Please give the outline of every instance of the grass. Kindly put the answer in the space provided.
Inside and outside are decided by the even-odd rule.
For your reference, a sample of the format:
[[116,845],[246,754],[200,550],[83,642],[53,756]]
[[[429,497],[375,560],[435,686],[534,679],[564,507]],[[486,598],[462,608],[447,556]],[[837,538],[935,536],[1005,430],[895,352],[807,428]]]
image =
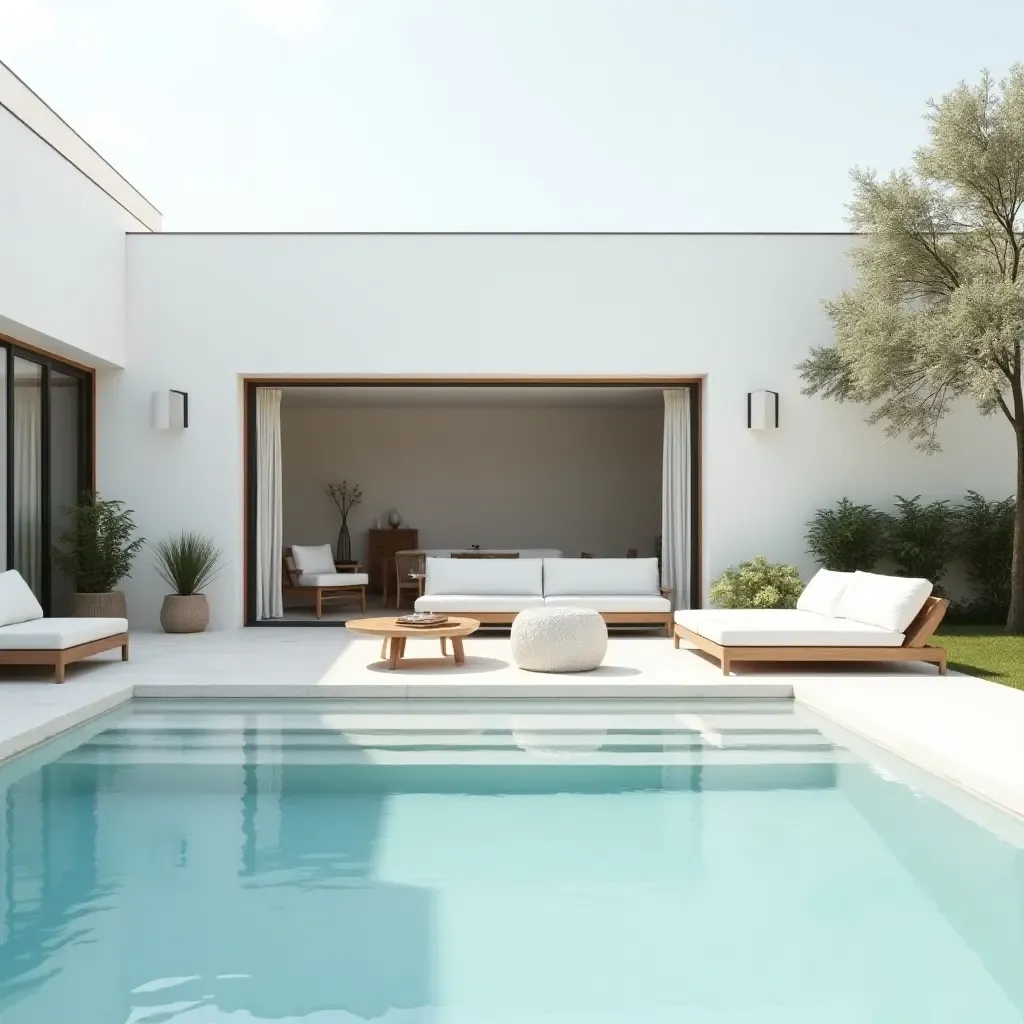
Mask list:
[[949,626],[941,629],[937,635],[936,642],[948,650],[950,668],[977,676],[1015,688],[1024,690],[1024,636],[1011,636],[1006,634],[997,626]]

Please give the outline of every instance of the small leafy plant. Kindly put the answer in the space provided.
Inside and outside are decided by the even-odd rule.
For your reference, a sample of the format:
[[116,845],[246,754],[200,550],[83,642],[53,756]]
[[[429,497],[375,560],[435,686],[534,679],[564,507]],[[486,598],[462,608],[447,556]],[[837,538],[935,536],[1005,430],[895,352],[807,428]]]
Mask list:
[[123,502],[101,498],[97,492],[85,492],[75,505],[60,510],[68,519],[68,528],[61,534],[59,544],[53,548],[53,561],[57,568],[73,580],[78,593],[110,593],[123,578],[130,578],[132,563],[145,541],[137,536],[133,510],[126,509]]
[[880,511],[867,504],[857,504],[844,497],[832,509],[819,509],[808,524],[806,538],[809,552],[822,567],[835,571],[851,572],[859,570],[869,572],[886,552],[886,535],[887,517]]
[[771,563],[761,554],[752,559],[725,570],[713,583],[710,590],[711,601],[717,606],[723,608],[794,608],[804,586],[797,569],[790,565]]
[[887,552],[898,566],[898,575],[928,579],[936,585],[941,579],[953,554],[952,514],[947,501],[921,502],[920,495],[908,498],[896,495],[896,512],[889,517],[887,533]]
[[155,547],[155,568],[160,577],[172,587],[175,594],[182,596],[199,595],[214,580],[221,570],[221,552],[212,539],[204,535],[186,531],[162,541]]

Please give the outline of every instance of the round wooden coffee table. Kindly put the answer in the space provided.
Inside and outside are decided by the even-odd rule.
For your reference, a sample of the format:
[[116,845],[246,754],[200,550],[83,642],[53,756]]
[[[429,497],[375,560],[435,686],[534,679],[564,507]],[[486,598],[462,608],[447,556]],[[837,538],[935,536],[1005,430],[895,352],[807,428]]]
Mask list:
[[[460,667],[465,661],[463,638],[475,632],[481,626],[478,620],[465,617],[451,617],[443,625],[427,628],[398,625],[396,616],[349,620],[346,624],[347,628],[355,632],[384,638],[380,660],[388,660],[390,670],[399,669],[403,660],[416,660],[404,658],[407,638],[428,639],[440,639],[442,656],[447,656],[446,641],[451,639],[454,664]],[[390,650],[386,649],[390,640]]]

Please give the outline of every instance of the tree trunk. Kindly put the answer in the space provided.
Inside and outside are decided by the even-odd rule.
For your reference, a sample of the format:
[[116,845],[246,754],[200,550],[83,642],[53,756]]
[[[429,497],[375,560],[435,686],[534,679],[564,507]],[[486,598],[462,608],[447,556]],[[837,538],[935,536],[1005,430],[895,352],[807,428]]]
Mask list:
[[1010,602],[1006,627],[1008,633],[1019,635],[1024,633],[1024,431],[1018,430],[1016,434],[1017,463],[1016,492],[1011,579]]

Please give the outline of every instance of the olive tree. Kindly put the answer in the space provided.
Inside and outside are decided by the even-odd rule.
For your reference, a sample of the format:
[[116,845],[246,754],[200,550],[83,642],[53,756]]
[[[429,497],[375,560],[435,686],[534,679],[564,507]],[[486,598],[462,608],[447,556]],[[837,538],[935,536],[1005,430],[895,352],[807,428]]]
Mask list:
[[883,424],[889,436],[905,435],[927,453],[939,450],[936,427],[955,399],[973,400],[981,414],[1005,417],[1016,436],[1017,484],[1008,632],[1024,633],[1024,393],[1022,389],[1022,343],[1024,339],[1024,215],[1024,66],[1017,65],[997,84],[986,71],[976,87],[963,83],[927,107],[928,143],[915,152],[911,168],[880,178],[874,171],[854,169],[850,223],[863,237],[850,254],[857,274],[856,285],[825,305],[834,326],[834,345],[817,348],[799,366],[807,394],[872,405],[869,421]]

